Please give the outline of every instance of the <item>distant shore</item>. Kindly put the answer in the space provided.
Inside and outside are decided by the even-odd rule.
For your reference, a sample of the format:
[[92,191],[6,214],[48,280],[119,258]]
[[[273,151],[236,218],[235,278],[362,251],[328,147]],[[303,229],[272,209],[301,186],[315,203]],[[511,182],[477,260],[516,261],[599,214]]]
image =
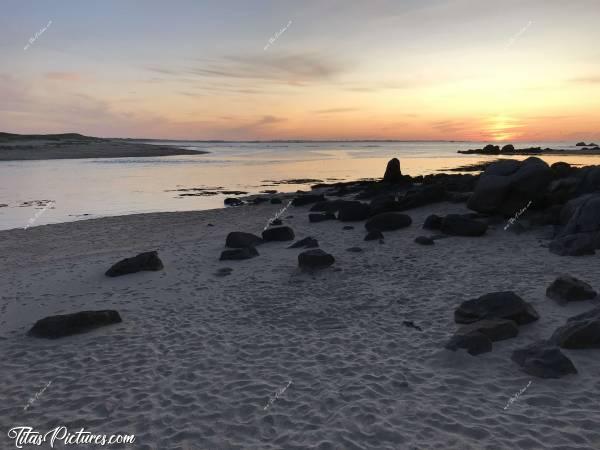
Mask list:
[[72,133],[53,135],[21,135],[5,133],[0,133],[0,161],[39,160],[64,159],[109,158],[136,157],[150,157],[180,155],[196,155],[210,153],[203,151],[188,150],[171,146],[164,146],[149,144],[129,142],[121,139],[109,139],[90,137]]
[[582,142],[575,145],[581,148],[576,150],[568,149],[558,149],[535,147],[531,147],[519,149],[510,144],[506,145],[501,148],[497,145],[492,145],[490,144],[481,149],[459,150],[457,153],[469,155],[490,155],[509,156],[513,155],[527,156],[554,155],[565,156],[600,155],[600,146],[594,143],[586,144]]

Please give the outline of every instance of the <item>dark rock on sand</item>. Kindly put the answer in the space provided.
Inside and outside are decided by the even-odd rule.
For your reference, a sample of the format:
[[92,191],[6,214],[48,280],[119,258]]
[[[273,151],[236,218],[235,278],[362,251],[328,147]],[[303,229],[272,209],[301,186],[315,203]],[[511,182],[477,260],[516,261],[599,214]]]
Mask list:
[[400,161],[396,158],[392,158],[387,164],[386,170],[383,178],[383,182],[390,183],[398,183],[403,181],[403,177],[401,172]]
[[465,349],[473,356],[492,351],[492,342],[485,334],[478,332],[473,332],[468,334],[457,334],[453,336],[445,346],[445,348],[454,351],[461,349]]
[[369,217],[371,210],[370,206],[366,204],[358,202],[358,203],[351,205],[347,205],[340,208],[338,214],[338,219],[343,222],[354,221],[360,221],[365,220]]
[[399,198],[397,204],[396,211],[406,211],[406,210],[444,201],[447,199],[447,192],[444,186],[435,184],[433,185],[425,185],[409,190],[404,196]]
[[487,230],[488,226],[486,224],[470,218],[464,215],[452,214],[448,214],[442,221],[441,231],[446,234],[457,236],[466,236],[473,237],[482,236]]
[[396,230],[410,226],[412,222],[410,216],[401,213],[393,212],[388,212],[377,215],[369,219],[365,224],[365,228],[369,231],[391,231]]
[[595,308],[567,319],[567,322],[583,321],[600,319],[600,306]]
[[442,225],[443,219],[444,218],[434,214],[435,215],[430,215],[426,218],[424,223],[423,225],[423,229],[436,230],[440,230]]
[[274,197],[275,198],[271,198],[270,203],[273,204],[282,204],[282,200],[280,198]]
[[307,237],[305,238],[300,240],[288,247],[288,249],[303,248],[318,248],[319,246],[318,241],[315,239],[311,237]]
[[139,272],[140,271],[155,271],[162,270],[164,266],[156,251],[152,251],[150,252],[146,252],[136,255],[135,257],[123,259],[112,266],[105,274],[106,276],[115,277]]
[[535,202],[542,199],[553,177],[552,171],[545,162],[536,157],[531,157],[522,162],[511,160],[504,160],[491,164],[480,177],[474,191],[467,204],[470,209],[484,213],[500,213],[506,216],[512,216],[531,201]]
[[415,242],[421,245],[429,246],[430,245],[434,245],[434,240],[428,237],[424,236],[420,236],[415,239]]
[[516,350],[512,353],[511,359],[519,365],[520,365],[525,373],[542,378],[558,378],[570,374],[576,374],[577,371],[571,360],[562,353],[559,348],[546,342],[536,342],[524,348]]
[[253,258],[259,255],[258,251],[253,247],[245,247],[243,248],[239,248],[228,250],[223,251],[220,257],[220,260],[244,260]]
[[230,276],[233,270],[233,269],[229,267],[222,267],[224,268],[219,268],[214,274],[214,276],[221,277]]
[[281,219],[277,218],[278,219],[273,219],[269,224],[269,226],[281,226],[283,223]]
[[358,201],[354,201],[344,200],[336,199],[338,200],[330,200],[320,201],[314,204],[310,209],[311,212],[327,212],[334,213],[345,207],[350,206],[362,205],[363,203]]
[[475,332],[481,333],[485,335],[493,342],[513,338],[517,336],[519,332],[517,324],[513,320],[495,319],[490,320],[481,320],[461,327],[457,332],[457,334],[469,334]]
[[229,248],[239,248],[254,247],[263,243],[263,239],[253,234],[244,232],[230,232],[227,237],[225,246]]
[[405,320],[404,322],[403,320],[403,325],[410,328],[413,328],[419,331],[422,331],[422,328],[414,323],[414,321],[409,321]]
[[227,206],[240,206],[244,204],[245,203],[241,200],[237,198],[227,198],[224,200],[224,204]]
[[269,199],[264,197],[256,197],[252,200],[252,204],[256,205],[264,203],[269,201]]
[[335,258],[331,255],[320,249],[315,249],[309,250],[303,252],[298,255],[298,259],[299,267],[303,269],[317,269],[324,268],[330,266],[335,262]]
[[58,338],[89,331],[98,327],[123,322],[118,312],[113,310],[101,310],[99,311],[84,311],[72,314],[58,315],[47,317],[36,322],[28,333],[31,336],[43,338]]
[[546,295],[559,303],[564,304],[574,301],[581,301],[595,298],[597,294],[589,284],[582,281],[569,275],[561,275],[547,288]]
[[335,214],[331,213],[324,213],[320,214],[316,213],[312,213],[314,214],[309,214],[309,220],[311,223],[315,223],[332,220],[336,220]]
[[455,321],[458,323],[467,324],[485,319],[503,319],[512,320],[521,325],[530,323],[539,319],[539,315],[531,305],[523,300],[513,292],[506,291],[486,294],[476,299],[465,301],[455,310]]
[[[557,329],[553,334],[550,340],[553,343],[563,348],[572,349],[585,349],[600,348],[600,318],[595,318],[572,320],[568,321],[567,324]],[[590,315],[589,312],[585,314]]]
[[293,231],[290,227],[286,226],[277,227],[265,229],[262,233],[262,238],[266,241],[284,241],[293,240],[295,236]]
[[596,248],[600,248],[600,194],[588,194],[569,201],[564,207],[561,213],[561,221],[566,222],[565,226],[550,244],[550,251],[562,256],[579,256],[589,254],[594,254]]
[[358,253],[363,252],[363,249],[359,247],[351,247],[347,249],[346,250],[346,251],[354,253]]
[[378,230],[374,230],[369,232],[368,232],[364,239],[365,241],[382,240],[384,239],[384,235],[379,231]]
[[302,194],[302,195],[295,197],[292,202],[292,206],[304,206],[309,204],[318,202],[326,200],[323,194]]

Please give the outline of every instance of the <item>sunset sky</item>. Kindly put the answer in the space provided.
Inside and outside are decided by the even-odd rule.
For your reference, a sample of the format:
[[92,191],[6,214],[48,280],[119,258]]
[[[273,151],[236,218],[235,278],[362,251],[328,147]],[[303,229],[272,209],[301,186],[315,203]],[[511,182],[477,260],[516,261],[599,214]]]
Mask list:
[[46,2],[4,0],[0,20],[0,131],[23,133],[77,132],[106,137],[249,140],[256,139],[321,139],[568,140],[600,140],[600,0],[328,0],[110,1],[94,2],[72,1]]

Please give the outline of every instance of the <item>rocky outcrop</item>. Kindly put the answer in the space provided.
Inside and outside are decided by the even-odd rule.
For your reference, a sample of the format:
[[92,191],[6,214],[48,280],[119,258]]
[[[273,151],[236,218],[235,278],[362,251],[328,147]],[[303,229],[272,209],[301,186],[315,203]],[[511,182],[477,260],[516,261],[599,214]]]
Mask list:
[[87,332],[99,327],[123,322],[118,312],[114,310],[101,310],[99,311],[84,311],[72,314],[58,315],[47,317],[36,322],[28,333],[31,336],[43,338],[57,338]]
[[539,319],[539,315],[531,305],[523,300],[513,292],[509,291],[505,291],[486,294],[476,299],[465,301],[455,310],[455,322],[463,324],[467,324],[486,319],[504,319],[511,320],[521,325],[530,323]]
[[481,236],[486,233],[488,226],[487,224],[483,223],[464,215],[452,214],[448,214],[442,221],[440,230],[443,233],[456,236],[465,236],[474,237]]
[[399,183],[403,181],[403,177],[401,172],[400,161],[396,158],[392,158],[387,164],[383,179],[383,182],[390,183]]
[[600,348],[600,318],[589,318],[587,319],[571,320],[565,325],[557,329],[553,334],[550,341],[563,348],[572,349],[593,349]]
[[106,276],[115,277],[135,273],[142,271],[158,271],[163,269],[163,264],[155,250],[150,252],[146,252],[136,255],[135,257],[123,259],[112,266],[105,274]]
[[563,208],[561,212],[561,221],[566,224],[556,237],[550,244],[550,251],[561,256],[578,256],[596,253],[595,249],[600,248],[600,194],[588,194],[569,201]]

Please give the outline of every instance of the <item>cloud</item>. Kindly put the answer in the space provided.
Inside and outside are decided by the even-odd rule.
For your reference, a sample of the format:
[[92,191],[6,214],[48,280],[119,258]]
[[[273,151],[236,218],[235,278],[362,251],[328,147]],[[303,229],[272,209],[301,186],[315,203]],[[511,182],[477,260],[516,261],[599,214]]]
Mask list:
[[48,72],[45,74],[45,78],[50,80],[67,81],[81,81],[83,78],[81,74],[74,72]]
[[318,114],[331,114],[342,113],[358,111],[360,109],[356,108],[333,108],[329,109],[325,109],[313,111],[313,113]]

